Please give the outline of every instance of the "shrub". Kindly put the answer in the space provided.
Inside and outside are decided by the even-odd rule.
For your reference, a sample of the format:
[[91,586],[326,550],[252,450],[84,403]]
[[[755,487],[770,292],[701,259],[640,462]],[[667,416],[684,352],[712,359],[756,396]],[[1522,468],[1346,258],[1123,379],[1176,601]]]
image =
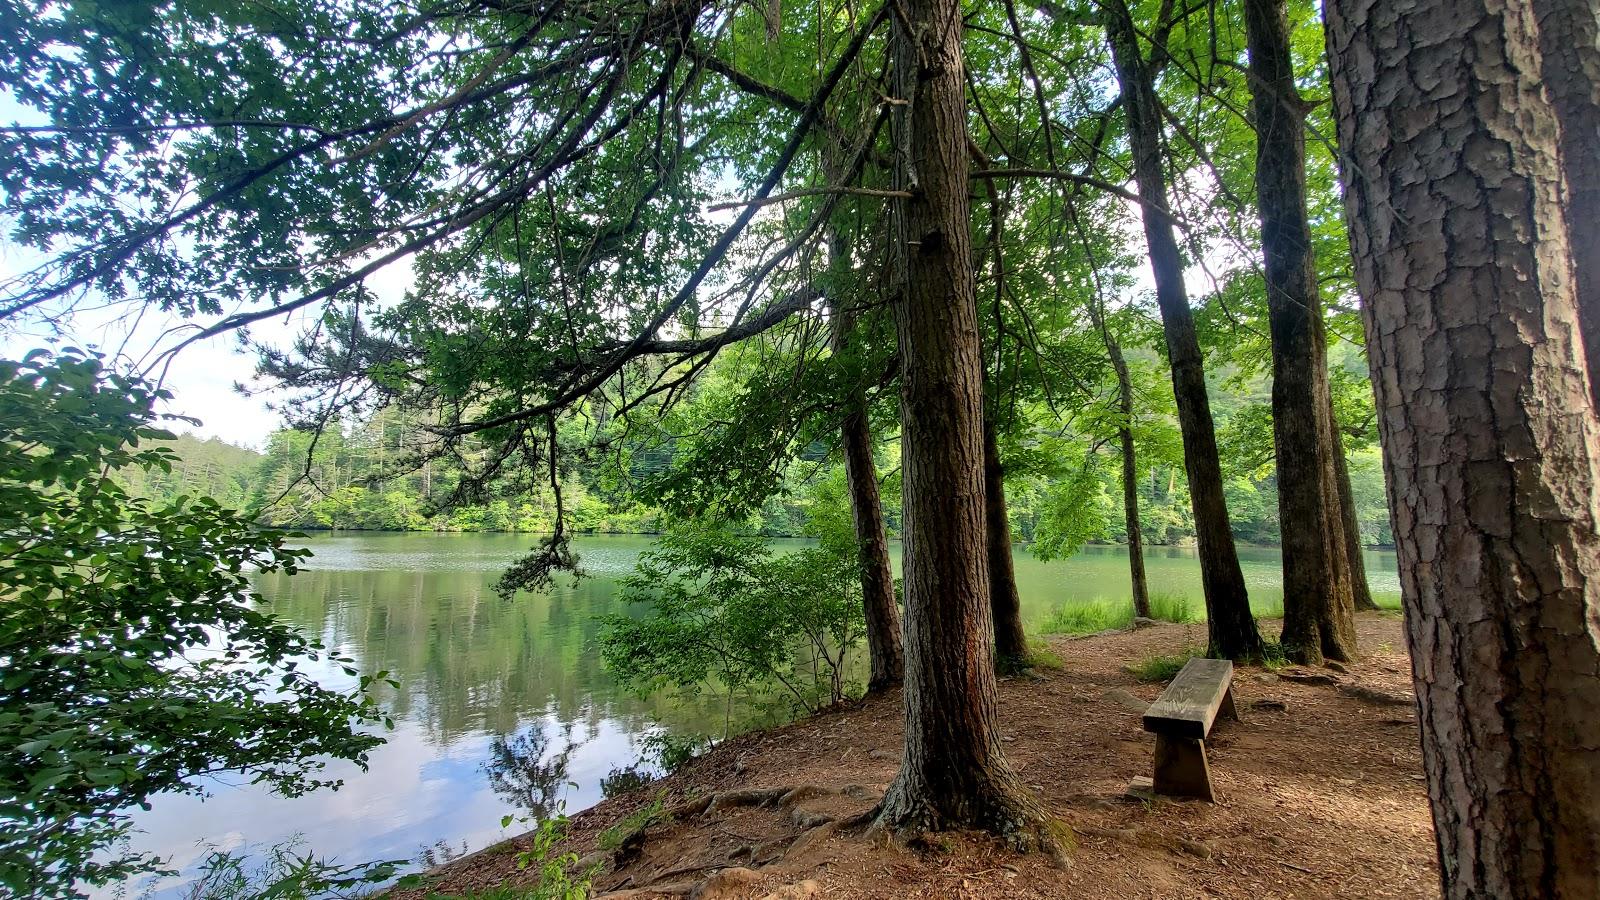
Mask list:
[[[325,654],[321,646],[252,605],[251,570],[293,570],[305,552],[286,547],[287,534],[258,529],[245,518],[205,497],[156,501],[130,496],[116,480],[119,470],[171,470],[171,450],[140,445],[172,437],[155,426],[154,403],[166,396],[137,381],[106,372],[97,358],[69,350],[54,356],[37,350],[20,362],[0,361],[0,560],[0,837],[0,893],[34,897],[78,897],[80,889],[161,870],[160,860],[114,849],[129,827],[126,811],[161,792],[200,792],[199,777],[239,774],[289,796],[338,783],[318,776],[330,758],[363,763],[380,738],[358,732],[353,725],[383,720],[369,699],[324,689],[296,666]],[[328,656],[351,676],[358,675],[347,658]]]
[[642,556],[633,575],[622,582],[621,598],[650,610],[646,617],[608,616],[599,641],[605,664],[619,679],[642,693],[669,686],[694,692],[715,681],[729,691],[779,689],[808,712],[846,697],[846,655],[860,642],[864,629],[859,576],[854,554],[820,547],[776,556],[761,538],[738,537],[722,525],[691,522],[673,528]]
[[668,773],[675,772],[694,759],[711,746],[711,742],[706,738],[694,735],[679,736],[664,731],[652,733],[644,737],[642,741],[646,749],[645,759],[654,761],[663,770]]

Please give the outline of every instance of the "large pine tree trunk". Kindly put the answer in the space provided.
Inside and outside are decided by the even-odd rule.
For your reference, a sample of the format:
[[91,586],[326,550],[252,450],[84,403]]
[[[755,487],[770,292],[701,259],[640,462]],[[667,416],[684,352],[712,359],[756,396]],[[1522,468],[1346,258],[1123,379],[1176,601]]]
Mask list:
[[1183,280],[1183,266],[1167,204],[1166,177],[1161,155],[1160,112],[1150,65],[1138,48],[1136,28],[1124,0],[1109,0],[1103,7],[1108,38],[1113,54],[1133,155],[1142,215],[1168,351],[1192,503],[1208,619],[1210,654],[1234,659],[1259,657],[1262,645],[1251,611],[1227,512],[1221,468],[1205,381],[1204,365]]
[[1351,590],[1354,609],[1371,611],[1379,609],[1372,597],[1365,564],[1364,545],[1360,530],[1340,425],[1330,403],[1330,421],[1333,429],[1332,448],[1340,511],[1340,523],[1343,534],[1351,582]]
[[1018,846],[1053,846],[1043,813],[1006,760],[999,739],[984,514],[983,453],[983,389],[970,228],[964,63],[960,4],[955,0],[909,0],[895,9],[892,50],[894,186],[914,195],[892,203],[890,246],[897,287],[896,319],[901,363],[904,503],[905,667],[905,747],[901,769],[877,811],[877,825],[900,834],[975,827],[1005,836]]
[[1117,380],[1119,418],[1118,433],[1121,461],[1125,519],[1133,604],[1136,617],[1151,618],[1151,610],[1148,583],[1144,562],[1142,528],[1138,499],[1137,459],[1132,425],[1135,413],[1133,390],[1129,369],[1119,343],[1111,332],[1098,300],[1089,306],[1092,322],[1100,332]]
[[1447,898],[1595,898],[1600,892],[1600,539],[1596,529],[1600,426],[1592,412],[1565,216],[1555,115],[1540,80],[1540,30],[1528,0],[1414,0],[1406,4],[1334,0],[1327,5],[1329,51],[1353,254],[1362,297],[1421,724],[1424,760]]
[[1541,74],[1561,125],[1562,164],[1566,180],[1568,234],[1575,273],[1580,325],[1585,344],[1592,393],[1600,409],[1600,7],[1592,0],[1534,0],[1533,9],[1540,28]]
[[1256,179],[1273,360],[1272,407],[1280,520],[1285,615],[1281,641],[1291,660],[1310,664],[1353,658],[1356,647],[1352,598],[1333,453],[1334,444],[1321,305],[1305,197],[1304,105],[1295,86],[1285,0],[1244,0],[1252,91],[1252,109],[1257,139]]
[[995,634],[995,651],[997,664],[1002,672],[1017,672],[1026,668],[1028,655],[1026,636],[1022,624],[1019,593],[1016,584],[1012,553],[1012,538],[1004,489],[1004,471],[999,459],[997,437],[992,417],[986,416],[983,429],[984,457],[985,508],[991,605]]

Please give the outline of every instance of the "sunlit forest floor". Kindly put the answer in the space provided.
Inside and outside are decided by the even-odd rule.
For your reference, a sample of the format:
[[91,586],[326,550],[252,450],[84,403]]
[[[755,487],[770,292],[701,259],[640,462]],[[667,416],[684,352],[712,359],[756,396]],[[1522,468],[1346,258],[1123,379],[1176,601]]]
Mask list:
[[[902,736],[899,695],[877,698],[791,725],[730,740],[673,775],[575,816],[568,846],[590,863],[605,861],[594,886],[597,896],[726,898],[893,897],[1251,898],[1432,897],[1438,894],[1430,819],[1424,790],[1408,666],[1398,615],[1372,612],[1359,618],[1362,659],[1340,672],[1240,668],[1234,682],[1242,722],[1218,722],[1207,744],[1218,803],[1133,801],[1123,796],[1130,779],[1151,772],[1154,738],[1142,730],[1140,714],[1163,686],[1136,681],[1128,665],[1204,644],[1204,625],[1166,625],[1081,639],[1053,638],[1050,645],[1064,667],[1002,681],[1003,742],[1013,764],[1054,815],[1074,827],[1077,842],[1064,869],[1041,855],[1018,856],[979,836],[949,835],[920,850],[889,847],[838,828],[838,821],[870,809],[897,770]],[[458,892],[523,880],[513,847],[504,845],[456,862],[429,879],[433,891]]]

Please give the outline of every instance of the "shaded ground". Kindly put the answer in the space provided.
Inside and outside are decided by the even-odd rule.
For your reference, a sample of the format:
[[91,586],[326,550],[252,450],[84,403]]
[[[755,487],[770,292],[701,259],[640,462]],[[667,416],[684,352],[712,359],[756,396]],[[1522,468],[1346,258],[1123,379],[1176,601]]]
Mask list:
[[[1233,898],[1436,897],[1437,875],[1400,619],[1375,612],[1358,620],[1363,659],[1343,672],[1241,668],[1234,681],[1242,723],[1219,723],[1207,744],[1219,803],[1129,801],[1122,794],[1132,776],[1150,774],[1154,738],[1141,730],[1140,713],[1163,686],[1140,684],[1122,668],[1131,661],[1204,643],[1204,626],[1167,625],[1081,639],[1052,638],[1065,669],[1002,681],[1002,718],[1008,757],[1051,812],[1074,828],[1078,842],[1065,869],[1038,855],[1018,856],[977,835],[953,835],[922,851],[891,847],[837,829],[833,821],[869,810],[897,769],[902,735],[899,695],[875,699],[781,728],[730,740],[668,778],[575,816],[568,846],[591,861],[605,861],[595,892],[626,897],[912,897]],[[436,871],[431,890],[459,893],[528,877],[516,870],[514,846],[501,845]],[[617,823],[657,799],[678,817],[650,825],[617,851],[596,849],[626,833]],[[1295,682],[1297,675],[1330,676],[1338,683]]]

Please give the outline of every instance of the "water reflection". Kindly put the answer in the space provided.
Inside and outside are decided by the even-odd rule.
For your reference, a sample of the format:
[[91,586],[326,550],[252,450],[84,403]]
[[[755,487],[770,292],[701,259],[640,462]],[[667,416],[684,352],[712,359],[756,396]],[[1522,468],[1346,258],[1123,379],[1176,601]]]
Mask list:
[[567,763],[577,746],[570,739],[570,735],[564,735],[560,752],[552,752],[553,735],[539,725],[508,736],[496,736],[490,742],[488,759],[483,765],[491,789],[504,800],[536,820],[546,818],[557,811],[561,791],[568,783]]
[[[307,849],[346,861],[417,857],[443,840],[451,853],[480,848],[505,836],[499,824],[503,815],[546,815],[560,805],[575,812],[638,780],[626,774],[659,735],[720,735],[731,718],[734,729],[775,714],[772,708],[727,706],[721,696],[656,696],[643,700],[619,688],[605,673],[593,642],[603,614],[624,611],[615,596],[616,584],[650,540],[642,537],[585,538],[577,544],[590,579],[559,584],[548,593],[502,601],[490,587],[505,565],[527,548],[528,536],[372,534],[310,538],[315,557],[296,577],[268,574],[258,584],[273,611],[356,660],[362,674],[386,672],[399,683],[379,696],[397,722],[385,745],[373,753],[369,773],[342,766],[329,774],[347,779],[344,788],[291,801],[272,797],[248,784],[216,783],[209,798],[163,797],[136,818],[135,848],[170,857],[173,868],[187,868],[211,846],[270,845],[303,833]],[[1045,565],[1019,551],[1016,566],[1025,619],[1038,622],[1064,601],[1127,597],[1127,567],[1121,548],[1092,548],[1067,562]],[[1199,597],[1198,568],[1191,551],[1153,552],[1148,565],[1153,590]],[[1253,598],[1269,603],[1281,597],[1276,550],[1243,548],[1241,559]],[[1395,592],[1393,557],[1375,555],[1368,560],[1377,594]],[[326,666],[313,673],[327,684],[348,686],[352,679]],[[177,896],[172,880],[156,896]]]

